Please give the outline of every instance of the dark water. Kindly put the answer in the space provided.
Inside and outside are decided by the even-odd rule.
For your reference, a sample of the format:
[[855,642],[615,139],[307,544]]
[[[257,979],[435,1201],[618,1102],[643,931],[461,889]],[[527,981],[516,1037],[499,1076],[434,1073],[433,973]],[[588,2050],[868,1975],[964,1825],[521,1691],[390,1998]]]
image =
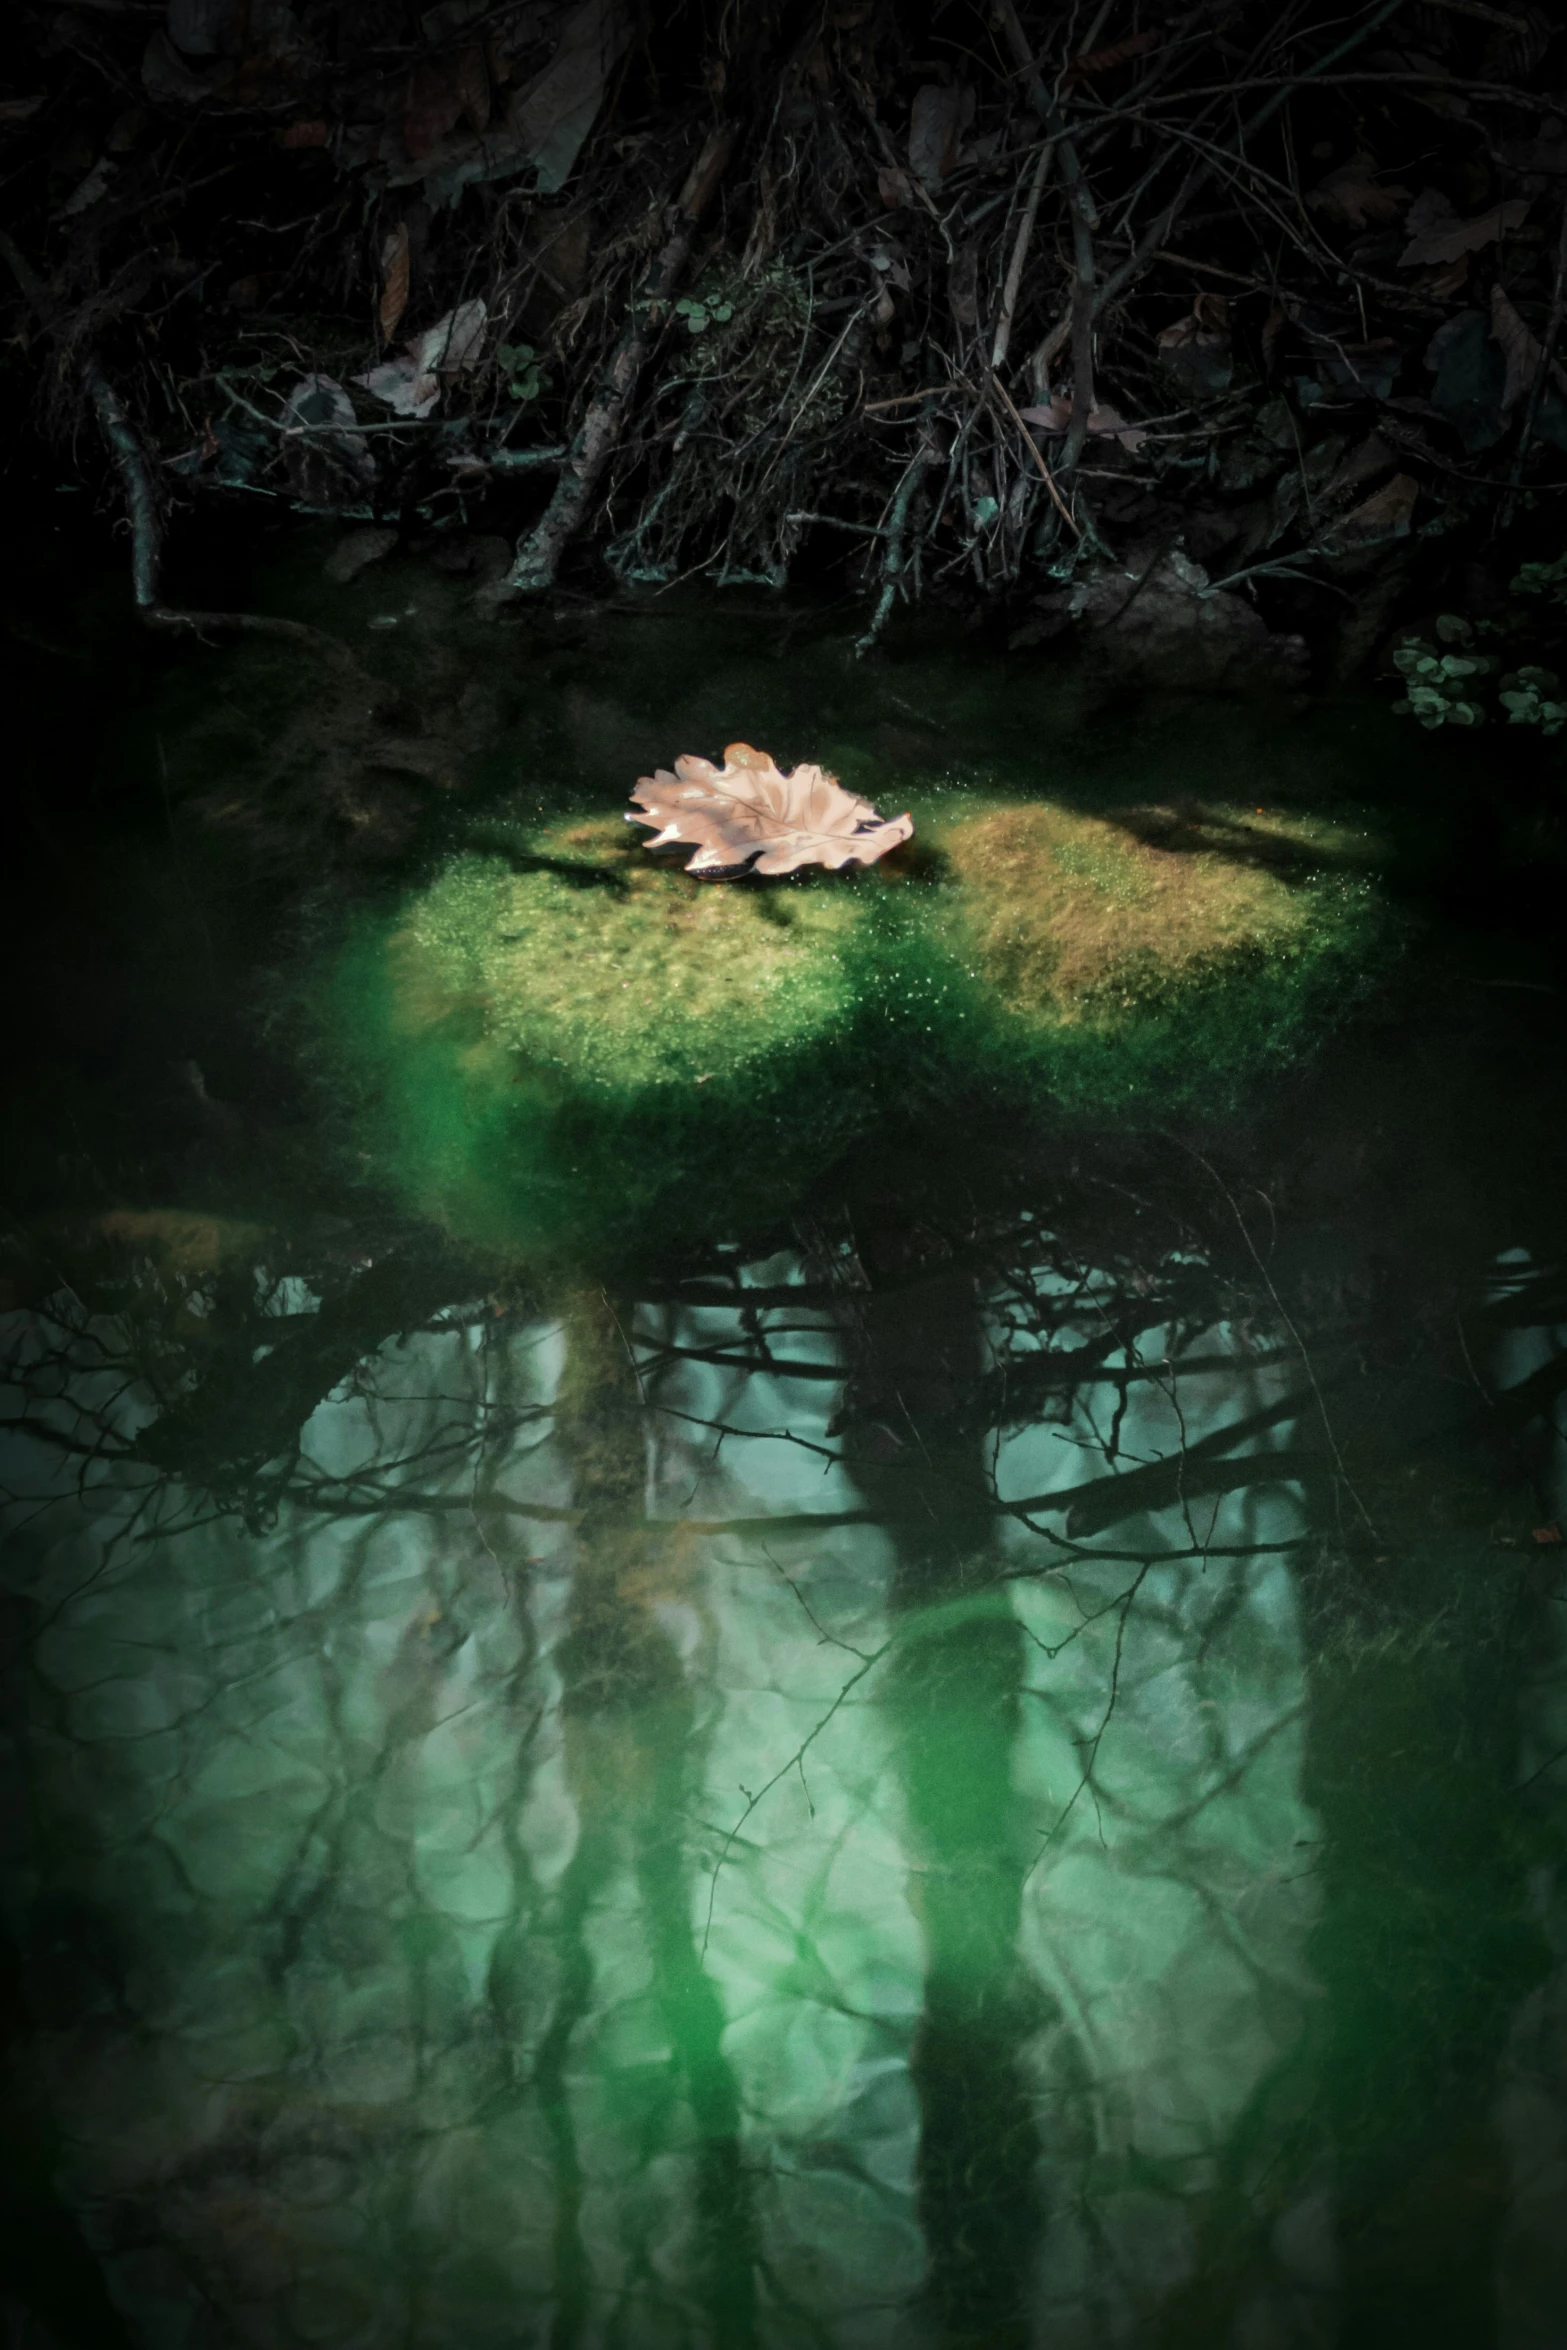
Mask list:
[[[6,2315],[13,2344],[448,2349],[675,2345],[1550,2349],[1567,2341],[1567,1689],[1559,1517],[1566,1506],[1560,942],[1496,807],[1528,796],[1500,742],[1455,764],[1369,707],[1304,714],[1122,705],[941,648],[856,670],[821,617],[566,618],[530,635],[471,634],[445,581],[374,573],[329,610],[373,673],[364,708],[247,653],[164,661],[62,580],[22,659],[7,1200]],[[407,886],[524,774],[539,801],[736,731],[734,708],[848,768],[1039,765],[1042,789],[1259,792],[1380,825],[1407,951],[1318,1059],[1227,1119],[1068,1130],[1018,1104],[965,1128],[886,1123],[766,1227],[529,1265],[424,1224],[314,1083],[296,1026],[301,982],[341,920]]]

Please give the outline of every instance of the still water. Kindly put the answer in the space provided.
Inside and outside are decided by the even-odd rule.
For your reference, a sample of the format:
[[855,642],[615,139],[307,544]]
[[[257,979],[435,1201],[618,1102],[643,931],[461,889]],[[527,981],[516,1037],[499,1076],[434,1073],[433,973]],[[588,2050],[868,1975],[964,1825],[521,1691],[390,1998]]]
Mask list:
[[[1552,2350],[1567,2341],[1567,1709],[1560,958],[1547,923],[1496,916],[1515,882],[1451,878],[1495,847],[1432,849],[1431,795],[1484,789],[1376,711],[1127,710],[949,649],[861,670],[820,618],[572,616],[511,637],[471,632],[448,585],[412,568],[359,582],[319,616],[355,643],[366,701],[230,650],[149,665],[100,624],[125,704],[36,807],[16,914],[27,1026],[8,1149],[6,1524],[7,2321],[17,2350],[287,2350],[797,2350],[1388,2350],[1402,2344]],[[696,1238],[624,1230],[530,1258],[426,1218],[329,1093],[300,1008],[342,928],[415,886],[499,807],[609,805],[653,762],[767,728],[898,808],[923,775],[1015,777],[1087,800],[1240,792],[1379,826],[1405,944],[1315,1056],[1217,1117],[1061,1118],[1026,1102],[955,1120],[888,1109],[760,1223],[737,1187]]]

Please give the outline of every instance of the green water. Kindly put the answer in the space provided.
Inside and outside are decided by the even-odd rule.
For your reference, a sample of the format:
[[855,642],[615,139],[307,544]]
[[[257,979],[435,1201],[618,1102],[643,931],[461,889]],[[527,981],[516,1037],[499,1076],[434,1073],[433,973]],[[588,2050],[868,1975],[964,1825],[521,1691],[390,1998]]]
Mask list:
[[[1567,2334],[1567,1915],[1559,1879],[1567,1739],[1558,1512],[1567,1507],[1559,946],[1519,870],[1465,810],[1511,785],[1481,744],[1445,769],[1374,708],[1094,707],[1070,685],[947,647],[857,667],[826,616],[642,609],[483,632],[427,571],[371,575],[317,610],[303,566],[272,592],[345,632],[367,667],[358,701],[252,651],[146,668],[103,621],[122,695],[98,741],[37,751],[12,907],[18,1039],[6,1182],[7,2130],[0,2179],[0,2309],[26,2344],[538,2350],[896,2350],[1554,2348]],[[1039,1080],[956,1088],[901,1044],[855,1084],[826,1047],[874,1058],[874,990],[820,1014],[806,1095],[768,1100],[773,1141],[690,1110],[680,1186],[634,1121],[594,1144],[541,1241],[537,1166],[485,1223],[436,1196],[395,1053],[342,1013],[346,970],[459,872],[674,755],[741,735],[830,765],[892,812],[927,795],[1041,795],[1080,813],[1136,803],[1260,804],[1360,841],[1353,889],[1386,915],[1261,1054],[1262,996],[1185,1029],[1180,1066],[1146,1055],[1133,1099]]]

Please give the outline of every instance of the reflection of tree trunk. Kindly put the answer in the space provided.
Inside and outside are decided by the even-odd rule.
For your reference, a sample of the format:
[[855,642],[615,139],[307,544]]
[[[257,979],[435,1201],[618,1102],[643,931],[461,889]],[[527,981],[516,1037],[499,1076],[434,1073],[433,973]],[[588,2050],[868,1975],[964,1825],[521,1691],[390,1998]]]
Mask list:
[[538,2067],[558,2160],[557,2317],[551,2350],[566,2350],[582,2331],[590,2284],[577,2223],[583,2176],[564,2083],[567,2043],[592,2004],[593,1966],[587,1930],[593,1899],[630,1841],[673,2063],[697,2127],[697,2221],[712,2339],[743,2350],[755,2337],[755,2244],[748,2183],[741,2159],[738,2093],[721,2045],[724,2010],[697,1956],[683,1830],[689,1812],[694,1708],[681,1660],[652,1609],[661,1589],[653,1536],[637,1529],[646,1463],[642,1402],[625,1332],[631,1322],[598,1290],[566,1300],[567,1361],[556,1412],[556,1437],[572,1467],[580,1507],[570,1627],[554,1658],[564,1683],[568,1778],[579,1815],[579,1841],[562,1886],[560,1925],[563,1971],[560,2005]]
[[922,2117],[918,2196],[930,2267],[930,2297],[948,2343],[1020,2350],[1029,2339],[1029,2279],[1039,2231],[1036,2178],[1040,2143],[1021,2046],[1041,2018],[1017,1956],[1025,1860],[1011,1778],[1024,1664],[1022,1631],[969,1524],[957,1523],[985,1476],[978,1442],[958,1429],[983,1364],[972,1281],[954,1274],[861,1301],[856,1316],[859,1349],[845,1441],[855,1477],[871,1503],[908,1520],[911,1498],[927,1520],[901,1534],[893,1609],[911,1620],[889,1671],[889,1705],[898,1725],[904,1785],[917,1857],[913,1887],[926,1945],[925,1996],[910,2065]]
[[1497,2238],[1510,2192],[1503,2154],[1489,2120],[1500,2053],[1517,2005],[1548,1964],[1543,1938],[1524,1912],[1525,1853],[1515,1790],[1518,1746],[1517,1693],[1525,1662],[1515,1595],[1467,1553],[1450,1562],[1428,1548],[1408,1558],[1407,1586],[1362,1603],[1318,1575],[1304,1584],[1312,1704],[1305,1791],[1323,1819],[1322,1912],[1312,1952],[1332,2005],[1325,2082],[1337,2173],[1344,2304],[1341,2350],[1427,2350],[1449,2344],[1480,2350],[1495,2339]]

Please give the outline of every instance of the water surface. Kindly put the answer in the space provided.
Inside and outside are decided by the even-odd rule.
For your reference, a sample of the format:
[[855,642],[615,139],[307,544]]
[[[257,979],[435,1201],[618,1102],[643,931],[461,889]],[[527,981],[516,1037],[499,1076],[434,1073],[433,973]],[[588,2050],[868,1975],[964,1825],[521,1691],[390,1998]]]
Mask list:
[[[6,2161],[12,2332],[30,2345],[621,2346],[1453,2346],[1551,2350],[1567,2333],[1567,1915],[1559,1888],[1567,1692],[1562,1671],[1560,972],[1549,934],[1435,882],[1410,738],[1373,710],[1126,709],[951,651],[858,667],[819,619],[585,614],[514,636],[480,635],[437,578],[373,574],[332,610],[377,684],[364,709],[250,652],[127,675],[123,713],[33,823],[7,1253],[10,2133]],[[625,1223],[532,1258],[422,1218],[321,1076],[300,1004],[331,946],[530,791],[542,814],[735,733],[829,761],[886,803],[909,776],[1048,790],[1074,805],[1246,794],[1376,830],[1408,945],[1317,1054],[1238,1104],[1097,1122],[1015,1102],[959,1125],[892,1102],[783,1206],[736,1197],[695,1237]]]

